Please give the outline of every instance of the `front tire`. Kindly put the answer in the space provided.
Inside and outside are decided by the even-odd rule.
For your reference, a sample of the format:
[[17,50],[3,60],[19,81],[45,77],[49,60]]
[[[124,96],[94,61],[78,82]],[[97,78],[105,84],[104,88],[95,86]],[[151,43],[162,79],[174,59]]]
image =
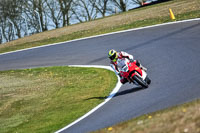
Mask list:
[[148,84],[142,79],[138,76],[136,75],[134,75],[133,78],[138,84],[145,88],[148,88]]
[[151,81],[149,77],[147,76],[145,80],[148,85],[152,82]]

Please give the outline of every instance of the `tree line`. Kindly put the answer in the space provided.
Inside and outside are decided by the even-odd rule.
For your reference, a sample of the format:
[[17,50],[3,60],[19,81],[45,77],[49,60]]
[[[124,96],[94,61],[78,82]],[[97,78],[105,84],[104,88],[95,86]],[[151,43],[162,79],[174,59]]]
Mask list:
[[125,12],[129,9],[135,5],[141,5],[147,0],[0,0],[0,43],[7,42],[19,38],[48,30],[66,26],[76,23],[81,23],[86,21],[90,21],[98,18],[108,16],[117,13],[121,12]]

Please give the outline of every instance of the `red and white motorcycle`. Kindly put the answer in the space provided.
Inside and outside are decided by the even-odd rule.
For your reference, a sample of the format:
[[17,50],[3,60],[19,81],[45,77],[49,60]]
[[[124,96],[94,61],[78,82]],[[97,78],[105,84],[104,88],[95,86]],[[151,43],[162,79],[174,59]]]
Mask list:
[[130,84],[131,82],[137,85],[141,85],[144,88],[148,88],[148,86],[151,82],[151,81],[148,76],[146,72],[136,65],[136,62],[132,62],[128,59],[124,58],[125,59],[118,59],[117,61],[118,65],[118,69],[120,73],[121,76],[125,78],[129,81]]

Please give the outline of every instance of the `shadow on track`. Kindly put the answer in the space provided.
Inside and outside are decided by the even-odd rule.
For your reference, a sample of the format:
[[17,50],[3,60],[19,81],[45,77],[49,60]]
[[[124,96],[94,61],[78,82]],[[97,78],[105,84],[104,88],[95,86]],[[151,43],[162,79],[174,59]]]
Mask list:
[[115,97],[128,94],[131,93],[132,93],[143,90],[145,88],[139,87],[135,87],[133,88],[127,89],[119,92],[115,94],[117,95],[113,96]]
[[[118,92],[113,96],[113,98],[118,96],[125,95],[127,94],[136,92],[144,89],[145,88],[139,87],[136,87],[132,88]],[[108,96],[104,96],[106,97],[91,97],[83,100],[88,100],[97,99],[102,100],[108,98]]]

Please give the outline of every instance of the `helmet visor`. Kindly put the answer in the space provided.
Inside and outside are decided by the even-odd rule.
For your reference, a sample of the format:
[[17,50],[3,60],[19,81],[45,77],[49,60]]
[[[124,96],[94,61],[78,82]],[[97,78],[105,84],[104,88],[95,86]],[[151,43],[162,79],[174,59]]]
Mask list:
[[116,53],[113,53],[115,54],[109,57],[112,61],[113,60],[116,58]]

